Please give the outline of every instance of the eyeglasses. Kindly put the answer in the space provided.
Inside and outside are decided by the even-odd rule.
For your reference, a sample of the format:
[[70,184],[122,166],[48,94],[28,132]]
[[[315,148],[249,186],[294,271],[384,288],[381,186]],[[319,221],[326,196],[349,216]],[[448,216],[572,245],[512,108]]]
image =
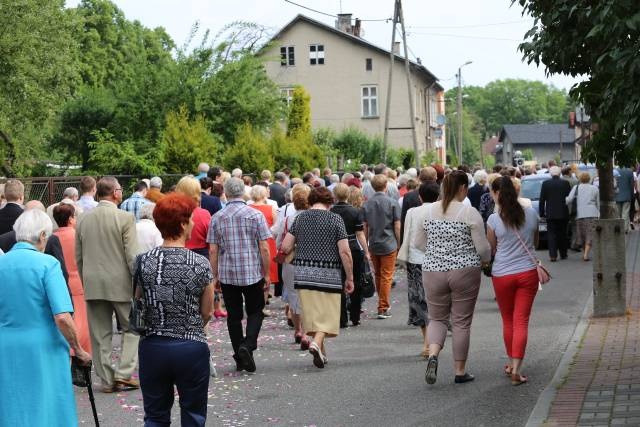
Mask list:
[[114,191],[121,191],[121,193],[123,189],[121,188],[123,187],[118,187],[120,188],[115,188]]

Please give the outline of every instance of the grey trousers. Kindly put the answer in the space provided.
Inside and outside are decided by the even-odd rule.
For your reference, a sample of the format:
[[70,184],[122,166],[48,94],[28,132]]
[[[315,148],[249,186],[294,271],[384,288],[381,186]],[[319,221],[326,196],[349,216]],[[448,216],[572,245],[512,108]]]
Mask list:
[[427,328],[428,343],[444,346],[449,318],[451,317],[453,348],[453,356],[455,361],[467,361],[470,339],[470,332],[474,310],[478,295],[481,279],[481,271],[479,267],[469,267],[445,272],[423,272],[423,283],[425,287],[429,320]]
[[[93,354],[92,356],[97,376],[101,378],[103,385],[113,385],[115,379],[130,379],[137,365],[139,337],[129,330],[129,315],[131,306],[131,302],[115,302],[103,300],[87,300],[87,314]],[[113,326],[112,316],[114,311],[123,330],[122,351],[118,366],[114,369],[111,365]]]

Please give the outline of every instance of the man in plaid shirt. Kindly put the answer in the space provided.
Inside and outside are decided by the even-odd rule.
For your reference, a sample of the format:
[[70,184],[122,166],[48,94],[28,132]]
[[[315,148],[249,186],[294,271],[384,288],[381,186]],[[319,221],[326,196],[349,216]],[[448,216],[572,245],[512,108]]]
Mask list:
[[146,198],[148,188],[147,184],[143,181],[138,181],[135,187],[135,191],[130,198],[123,201],[120,206],[120,209],[132,213],[135,217],[136,222],[139,222],[141,218],[141,209],[145,204],[150,202]]
[[[237,178],[229,178],[223,186],[228,201],[226,206],[212,217],[207,238],[210,248],[210,259],[216,290],[222,291],[228,315],[227,325],[233,348],[237,370],[256,371],[253,352],[257,347],[257,341],[263,320],[264,296],[263,292],[270,287],[269,273],[270,259],[268,240],[273,236],[262,213],[247,206],[244,200],[245,186],[242,180]],[[242,323],[243,315],[243,301],[247,314],[246,335],[243,331]]]

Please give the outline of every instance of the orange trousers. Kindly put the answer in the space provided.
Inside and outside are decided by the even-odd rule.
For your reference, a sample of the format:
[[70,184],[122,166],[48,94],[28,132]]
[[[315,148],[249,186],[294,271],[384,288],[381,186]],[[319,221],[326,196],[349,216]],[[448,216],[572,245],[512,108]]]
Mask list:
[[395,265],[397,253],[398,252],[394,251],[392,253],[384,255],[375,255],[371,254],[371,259],[375,275],[375,279],[376,291],[378,295],[378,313],[382,312],[390,308],[390,297],[391,287],[395,270]]

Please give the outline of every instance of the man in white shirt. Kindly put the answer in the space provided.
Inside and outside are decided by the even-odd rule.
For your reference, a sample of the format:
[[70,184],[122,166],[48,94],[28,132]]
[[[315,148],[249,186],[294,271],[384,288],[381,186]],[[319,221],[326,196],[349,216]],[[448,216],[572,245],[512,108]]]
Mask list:
[[82,177],[79,185],[80,189],[81,196],[76,205],[81,208],[85,212],[89,211],[96,207],[99,203],[95,201],[96,187],[96,181],[93,177],[89,176]]

